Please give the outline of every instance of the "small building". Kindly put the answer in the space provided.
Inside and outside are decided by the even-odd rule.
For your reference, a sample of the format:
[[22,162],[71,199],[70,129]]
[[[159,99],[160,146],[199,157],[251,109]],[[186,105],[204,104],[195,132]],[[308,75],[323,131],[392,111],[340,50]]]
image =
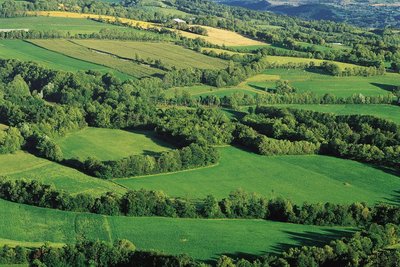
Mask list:
[[174,18],[173,21],[174,22],[178,24],[182,23],[186,24],[186,21],[183,20],[178,18]]

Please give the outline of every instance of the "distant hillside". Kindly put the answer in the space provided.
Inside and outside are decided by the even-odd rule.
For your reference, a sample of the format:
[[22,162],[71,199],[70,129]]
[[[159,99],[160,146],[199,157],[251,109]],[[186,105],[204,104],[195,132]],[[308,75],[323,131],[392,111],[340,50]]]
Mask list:
[[400,28],[400,3],[396,0],[214,0],[220,3],[235,6],[239,6],[256,10],[262,10],[269,11],[280,14],[284,14],[298,17],[306,19],[319,20],[330,20],[338,22],[345,22],[364,27],[379,28],[389,27]]

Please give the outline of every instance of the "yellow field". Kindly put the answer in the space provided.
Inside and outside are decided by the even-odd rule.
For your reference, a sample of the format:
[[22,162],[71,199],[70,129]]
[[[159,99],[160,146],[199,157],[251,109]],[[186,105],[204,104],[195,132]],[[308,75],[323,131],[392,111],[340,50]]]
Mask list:
[[[261,45],[265,45],[265,43],[248,38],[241,35],[237,33],[231,31],[205,26],[200,26],[208,30],[208,36],[205,36],[187,32],[178,30],[173,30],[184,36],[192,39],[201,38],[213,44],[219,45],[232,46],[240,46]],[[159,24],[136,20],[124,18],[120,18],[111,16],[81,13],[58,11],[35,11],[33,12],[27,12],[29,15],[40,16],[58,17],[71,18],[87,18],[98,19],[102,18],[113,22],[118,20],[118,21],[127,25],[140,27],[145,29],[154,28],[161,28],[161,25]]]
[[204,52],[214,52],[218,54],[222,54],[235,55],[249,55],[250,53],[235,52],[227,50],[215,48],[202,48],[201,51]]
[[69,12],[59,11],[32,11],[26,13],[30,15],[41,16],[57,17],[70,18],[80,18],[89,19],[87,18],[94,19],[105,19],[110,21],[113,22],[118,20],[122,23],[133,26],[136,26],[147,29],[148,28],[159,28],[159,25],[153,23],[124,18],[119,18],[112,16],[101,15],[82,13]]
[[265,43],[245,37],[237,33],[230,31],[206,26],[198,25],[206,29],[208,33],[208,36],[204,36],[191,33],[182,31],[179,31],[181,35],[186,37],[195,39],[196,38],[201,38],[213,44],[219,45],[232,46],[240,46],[263,45],[267,45]]

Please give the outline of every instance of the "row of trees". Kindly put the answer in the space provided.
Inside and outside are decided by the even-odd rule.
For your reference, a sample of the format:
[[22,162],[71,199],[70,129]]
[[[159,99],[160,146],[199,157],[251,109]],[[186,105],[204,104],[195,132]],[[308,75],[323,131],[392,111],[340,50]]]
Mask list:
[[400,207],[381,204],[373,206],[368,206],[364,203],[342,204],[323,203],[297,205],[286,199],[280,198],[270,199],[254,194],[250,194],[240,190],[230,193],[228,197],[219,200],[210,195],[203,199],[197,200],[192,200],[177,198],[171,198],[162,192],[158,191],[137,190],[128,192],[121,196],[111,193],[107,193],[97,197],[87,194],[70,195],[62,191],[58,191],[51,186],[40,183],[36,181],[12,180],[2,177],[0,181],[0,198],[19,203],[68,211],[87,212],[114,216],[118,215],[133,216],[155,216],[193,218],[252,218],[301,224],[320,225],[359,226],[375,223],[383,225],[390,223],[400,224]]
[[192,143],[189,145],[180,149],[172,150],[163,152],[156,156],[146,155],[133,155],[122,159],[110,161],[100,161],[96,159],[89,158],[82,162],[76,159],[64,160],[63,163],[86,173],[92,176],[104,179],[118,178],[161,173],[178,171],[210,165],[218,163],[219,157],[218,151],[212,147]]

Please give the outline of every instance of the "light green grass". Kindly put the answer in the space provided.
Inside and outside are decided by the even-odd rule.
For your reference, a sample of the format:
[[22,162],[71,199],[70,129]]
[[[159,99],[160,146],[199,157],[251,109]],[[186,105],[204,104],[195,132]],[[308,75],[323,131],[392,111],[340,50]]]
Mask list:
[[389,120],[394,122],[400,124],[400,106],[390,105],[353,105],[349,104],[345,105],[299,105],[288,104],[286,105],[276,105],[279,106],[310,110],[320,112],[326,112],[333,113],[341,115],[351,115],[355,114],[370,115]]
[[258,220],[220,220],[184,219],[149,217],[111,217],[92,214],[65,212],[22,205],[0,200],[0,229],[0,238],[13,240],[13,245],[17,242],[42,242],[47,241],[55,243],[72,243],[82,237],[110,241],[123,238],[131,241],[141,250],[154,250],[161,251],[171,254],[180,254],[185,253],[197,259],[206,260],[217,258],[221,254],[230,254],[241,253],[255,255],[278,251],[289,246],[309,244],[321,245],[330,239],[349,234],[348,229],[336,227],[322,227],[299,225]]
[[241,188],[249,192],[256,192],[271,198],[281,196],[288,198],[298,203],[306,201],[314,203],[319,202],[346,203],[365,201],[372,204],[378,201],[391,201],[396,190],[400,190],[400,178],[358,162],[331,157],[314,155],[300,156],[285,156],[267,157],[248,152],[232,147],[220,148],[221,157],[219,165],[212,167],[178,173],[114,180],[122,185],[134,189],[146,188],[162,190],[172,196],[178,196],[192,198],[205,196],[211,194],[219,198],[225,197],[232,191]]
[[76,59],[90,62],[105,66],[116,70],[129,75],[133,77],[140,78],[157,75],[162,75],[164,71],[145,65],[136,63],[132,61],[122,60],[113,56],[106,54],[93,51],[85,47],[75,44],[73,41],[62,39],[50,40],[31,40],[32,43],[44,48]]
[[38,16],[33,16],[31,17],[2,18],[0,18],[0,28],[15,29],[24,29],[44,31],[49,30],[54,30],[66,32],[70,32],[71,34],[84,33],[91,33],[98,32],[102,29],[107,28],[124,29],[124,27],[108,24],[102,23],[87,19],[71,18],[54,17]]
[[75,42],[86,47],[102,51],[126,58],[135,59],[136,54],[141,58],[145,59],[149,58],[155,60],[159,59],[168,66],[174,66],[178,68],[190,68],[217,69],[226,67],[226,61],[216,58],[210,57],[176,45],[168,43],[140,42],[100,40],[76,40]]
[[166,97],[170,97],[171,98],[178,94],[179,96],[184,91],[188,92],[191,96],[197,97],[211,95],[219,96],[220,97],[232,95],[234,93],[238,93],[249,94],[254,95],[258,93],[257,90],[256,90],[249,88],[236,88],[232,87],[222,88],[218,88],[210,86],[204,85],[196,85],[194,86],[182,87],[167,89],[165,92]]
[[100,160],[114,160],[137,154],[150,154],[164,151],[173,148],[169,144],[158,139],[156,137],[154,133],[149,131],[133,132],[115,129],[93,128],[85,128],[85,129],[71,133],[56,142],[60,145],[60,146],[64,154],[64,158],[78,158],[85,159],[89,157],[94,157]]
[[91,177],[84,174],[74,169],[63,166],[41,158],[36,157],[28,153],[20,151],[13,154],[0,155],[0,176],[8,176],[15,179],[23,178],[41,181],[46,184],[53,184],[56,188],[61,189],[73,194],[80,193],[87,193],[97,195],[110,191],[118,193],[122,193],[126,191],[121,187],[109,181]]
[[20,40],[0,40],[0,58],[9,59],[17,59],[23,61],[32,61],[37,63],[42,66],[58,70],[69,71],[75,72],[76,71],[81,71],[92,70],[104,73],[109,72],[114,73],[118,77],[122,79],[131,78],[128,75],[103,66],[76,59],[54,52],[44,49],[27,42]]
[[[313,92],[318,95],[323,95],[327,93],[335,95],[339,97],[346,97],[360,93],[366,96],[387,95],[394,86],[400,86],[400,74],[388,73],[382,76],[362,77],[358,76],[346,77],[339,77],[300,70],[273,69],[264,71],[265,74],[277,76],[280,79],[289,81],[291,85],[298,89],[298,93],[307,92]],[[266,88],[275,88],[276,81],[273,78],[272,80],[266,81],[251,82],[247,84],[263,91]]]

